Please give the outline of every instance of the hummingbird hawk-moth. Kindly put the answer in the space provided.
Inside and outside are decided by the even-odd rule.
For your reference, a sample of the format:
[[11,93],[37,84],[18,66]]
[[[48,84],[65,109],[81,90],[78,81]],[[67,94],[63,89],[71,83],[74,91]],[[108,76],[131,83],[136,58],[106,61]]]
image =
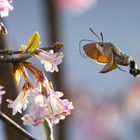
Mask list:
[[104,68],[99,72],[102,73],[106,73],[114,70],[118,68],[119,69],[123,71],[119,66],[119,65],[124,66],[130,66],[130,71],[128,72],[134,76],[140,75],[140,70],[139,70],[137,65],[133,59],[132,58],[132,57],[124,53],[112,43],[110,42],[104,42],[103,38],[103,34],[101,32],[100,34],[100,38],[98,34],[97,34],[90,28],[91,32],[97,37],[99,41],[97,42],[96,42],[89,40],[81,40],[80,43],[80,47],[82,41],[91,41],[91,43],[88,43],[83,46],[83,50],[85,54],[85,56],[90,58],[94,60],[98,63],[103,64],[105,64]]

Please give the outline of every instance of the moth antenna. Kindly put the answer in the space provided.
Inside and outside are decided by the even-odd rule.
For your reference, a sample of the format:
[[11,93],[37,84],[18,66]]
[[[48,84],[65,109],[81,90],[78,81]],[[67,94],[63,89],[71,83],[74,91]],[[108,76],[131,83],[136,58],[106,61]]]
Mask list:
[[102,32],[100,33],[102,42],[104,42],[103,33]]
[[99,38],[98,34],[95,33],[92,29],[93,28],[89,28],[92,33],[97,37],[99,41],[102,41],[100,37]]
[[122,71],[125,72],[126,72],[126,71],[122,69],[122,68],[118,66],[117,68]]
[[94,41],[86,39],[82,39],[81,41],[80,39],[79,46],[79,50],[80,54],[83,58],[87,58],[86,54],[82,52],[82,47],[81,43],[83,42],[87,42],[85,41],[96,43]]

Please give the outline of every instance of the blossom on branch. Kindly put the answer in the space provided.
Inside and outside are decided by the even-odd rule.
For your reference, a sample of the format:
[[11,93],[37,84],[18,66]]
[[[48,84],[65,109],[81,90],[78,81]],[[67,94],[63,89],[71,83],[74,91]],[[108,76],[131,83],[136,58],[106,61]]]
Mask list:
[[39,33],[37,32],[35,32],[31,37],[27,43],[27,45],[22,45],[21,51],[22,50],[23,50],[22,54],[24,54],[28,53],[40,60],[43,65],[44,63],[44,66],[46,70],[47,71],[52,72],[56,71],[56,72],[60,71],[58,69],[58,65],[62,63],[62,60],[64,56],[63,52],[59,52],[55,53],[52,51],[54,50],[46,51],[42,49],[39,49],[39,45],[41,44],[40,37]]
[[13,10],[13,7],[10,3],[14,2],[11,0],[0,0],[0,15],[1,17],[5,17],[8,16],[10,10]]
[[25,110],[27,106],[28,100],[27,101],[27,96],[29,96],[29,94],[32,90],[33,89],[33,85],[29,78],[29,77],[25,68],[23,65],[14,65],[13,69],[15,70],[13,70],[15,77],[17,85],[18,84],[20,80],[21,75],[23,75],[25,82],[19,94],[15,100],[13,102],[11,99],[7,99],[8,104],[9,102],[8,107],[13,109],[12,115],[13,114],[14,116],[17,112],[22,113],[22,109]]
[[70,115],[71,111],[73,108],[72,102],[70,102],[66,99],[61,99],[59,98],[63,96],[63,93],[58,91],[55,91],[52,84],[43,73],[33,66],[32,64],[28,63],[26,66],[31,73],[33,74],[36,79],[36,82],[34,90],[32,90],[32,101],[30,109],[30,113],[25,115],[22,119],[24,122],[24,124],[30,124],[37,125],[43,122],[47,119],[49,119],[51,123],[56,124],[60,121],[59,120],[63,119],[66,117],[64,116]]
[[[66,99],[60,99],[63,95],[63,93],[58,91],[55,91],[52,84],[41,70],[34,66],[34,64],[25,60],[23,58],[21,62],[17,61],[13,63],[13,73],[15,77],[17,86],[20,82],[20,79],[22,75],[24,79],[24,81],[23,86],[19,94],[15,100],[13,101],[9,99],[7,101],[9,102],[8,107],[12,109],[13,113],[11,114],[15,115],[17,112],[22,113],[26,108],[28,104],[30,105],[29,109],[29,113],[28,113],[22,117],[23,123],[29,125],[29,124],[36,125],[37,125],[45,121],[45,120],[49,120],[52,124],[57,124],[60,120],[64,119],[67,115],[70,115],[73,108],[72,102],[70,102]],[[40,44],[40,36],[38,32],[35,32],[29,40],[26,46],[20,48],[20,52],[19,56],[20,58],[27,55],[28,57],[34,56],[39,59],[42,63],[44,63],[46,70],[51,72],[58,71],[58,69],[57,65],[59,65],[62,61],[64,54],[61,52],[54,53],[53,50],[49,51],[50,52],[38,48]],[[29,78],[28,72],[32,75],[33,79]],[[30,100],[27,99],[28,96],[31,96]]]
[[34,57],[37,57],[40,61],[41,59],[41,63],[45,65],[44,66],[46,70],[46,71],[53,72],[55,71],[58,72],[58,67],[56,66],[62,63],[62,59],[64,56],[64,54],[62,52],[58,53],[54,53],[53,50],[51,50],[48,52],[47,52],[43,50],[40,49],[36,51],[34,55],[36,56]]
[[14,116],[17,112],[22,113],[22,108],[24,112],[25,108],[26,109],[28,102],[27,97],[29,94],[29,89],[28,91],[26,85],[24,85],[22,89],[16,99],[13,101],[11,99],[7,99],[8,104],[9,102],[8,107],[13,109],[12,115],[13,114]]
[[23,120],[25,125],[31,125],[29,124],[37,125],[43,122],[47,119],[49,119],[52,124],[56,124],[61,120],[65,118],[65,116],[69,115],[71,113],[71,109],[73,109],[73,107],[72,103],[65,99],[63,100],[59,98],[62,96],[62,92],[60,95],[60,92],[54,92],[47,96],[45,96],[40,93],[36,93],[33,95],[32,102],[30,109],[30,113],[23,116],[22,119]]

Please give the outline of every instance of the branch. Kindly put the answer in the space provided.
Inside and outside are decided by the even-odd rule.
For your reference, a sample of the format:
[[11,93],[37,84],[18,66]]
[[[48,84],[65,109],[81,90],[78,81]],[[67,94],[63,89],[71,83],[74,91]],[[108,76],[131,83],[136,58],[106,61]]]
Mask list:
[[[0,63],[15,63],[22,62],[32,57],[33,56],[27,53],[23,54],[22,54],[23,51],[19,51],[9,50],[0,50]],[[61,42],[58,42],[54,43],[54,44],[44,48],[39,48],[46,51],[48,50],[52,50],[56,51],[60,50],[63,46],[64,44]],[[17,54],[21,54],[23,55],[21,55],[17,57],[13,57],[12,55],[16,55]]]
[[0,119],[2,120],[13,128],[17,131],[23,136],[29,140],[35,140],[35,138],[33,138],[33,136],[19,125],[11,119],[5,114],[0,111]]
[[4,57],[5,56],[0,57],[0,63],[15,63],[22,62],[30,58],[31,57],[33,57],[29,54],[24,54],[24,55],[17,57],[6,57],[8,56]]
[[[63,42],[57,42],[53,44],[48,46],[49,47],[39,48],[46,51],[51,50],[57,51],[61,49],[64,45]],[[4,50],[0,50],[0,55],[11,55],[16,54],[20,54],[24,51],[20,51],[14,50],[16,51],[12,50],[6,50],[8,49]]]

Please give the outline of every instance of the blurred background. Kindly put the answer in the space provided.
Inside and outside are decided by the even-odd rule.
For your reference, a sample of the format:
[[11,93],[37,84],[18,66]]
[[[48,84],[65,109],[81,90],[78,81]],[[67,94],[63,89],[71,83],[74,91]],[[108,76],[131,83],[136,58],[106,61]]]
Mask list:
[[[3,18],[9,32],[8,36],[0,45],[2,50],[4,46],[15,50],[19,48],[21,44],[26,44],[31,35],[37,30],[41,36],[41,47],[44,47],[57,41],[63,41],[65,45],[63,50],[65,54],[65,56],[61,65],[59,73],[50,74],[46,73],[48,75],[49,79],[54,81],[55,90],[60,90],[64,92],[66,98],[74,102],[75,109],[73,110],[71,115],[54,127],[55,140],[133,140],[140,140],[140,78],[135,78],[129,74],[129,67],[122,67],[126,72],[118,70],[104,74],[99,74],[99,72],[104,66],[96,63],[90,59],[86,58],[87,59],[82,58],[79,52],[79,41],[82,39],[89,39],[97,42],[97,38],[89,31],[90,26],[96,33],[102,32],[104,37],[104,41],[113,43],[120,48],[124,52],[132,57],[140,67],[140,30],[139,32],[140,24],[140,1],[138,0],[91,0],[23,0],[25,1],[14,0],[13,3],[14,9],[7,18]],[[4,86],[7,93],[4,98],[10,98],[14,99],[18,90],[15,85],[11,72],[11,65],[6,65],[2,64],[0,72],[0,85]],[[1,120],[0,122],[0,139],[7,140],[11,139],[15,140],[14,135],[17,139],[17,133],[6,126]],[[45,140],[45,134],[42,125],[35,127],[31,126],[27,128],[37,140]],[[4,102],[2,109],[12,118],[10,109],[7,109],[7,103]],[[36,61],[33,61],[43,70],[45,69]],[[23,122],[16,120],[19,124]],[[24,139],[19,135],[20,140]],[[21,117],[17,115],[17,119]]]

